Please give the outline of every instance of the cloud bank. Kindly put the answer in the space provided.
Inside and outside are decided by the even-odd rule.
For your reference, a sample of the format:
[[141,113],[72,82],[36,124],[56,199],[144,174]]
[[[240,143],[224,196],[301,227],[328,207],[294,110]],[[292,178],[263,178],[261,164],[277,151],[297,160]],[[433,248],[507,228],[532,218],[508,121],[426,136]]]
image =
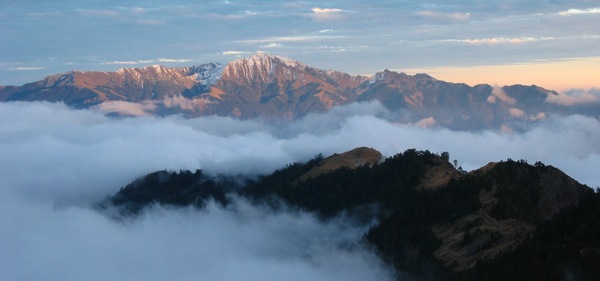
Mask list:
[[490,162],[510,158],[544,162],[561,168],[576,179],[593,186],[600,185],[600,175],[591,171],[592,163],[599,161],[600,123],[597,119],[580,116],[548,116],[530,128],[518,128],[523,132],[510,134],[493,131],[485,131],[477,133],[452,131],[444,129],[394,123],[386,119],[390,114],[378,101],[337,107],[325,114],[309,115],[297,121],[271,124],[255,120],[239,120],[217,116],[189,119],[173,116],[165,118],[145,117],[113,119],[91,110],[72,110],[61,104],[43,103],[0,103],[0,168],[6,176],[0,177],[0,186],[18,186],[21,192],[42,193],[64,199],[73,196],[72,200],[96,200],[145,173],[165,169],[203,169],[217,173],[238,173],[243,174],[268,173],[291,162],[308,160],[318,153],[329,154],[342,152],[360,146],[373,147],[388,156],[413,148],[439,152],[447,151],[467,169],[477,168]]
[[338,107],[325,114],[311,115],[290,123],[267,123],[255,120],[239,120],[222,117],[208,117],[192,119],[143,117],[114,119],[92,110],[72,110],[61,104],[43,103],[0,103],[0,219],[0,271],[7,280],[108,280],[283,280],[391,280],[393,273],[367,249],[356,243],[369,226],[358,226],[342,219],[326,222],[319,221],[309,214],[296,210],[282,210],[277,212],[236,199],[231,207],[223,208],[212,204],[203,211],[154,207],[139,218],[118,222],[91,208],[92,204],[117,191],[120,187],[149,172],[166,169],[202,169],[216,173],[268,173],[291,162],[308,160],[318,153],[328,154],[345,151],[358,146],[374,147],[388,157],[409,148],[426,149],[438,153],[446,151],[465,169],[470,170],[490,162],[509,158],[543,162],[558,167],[581,182],[594,186],[600,185],[597,168],[600,164],[600,120],[580,116],[550,116],[518,134],[487,131],[478,133],[450,131],[440,128],[390,122],[385,118],[389,113],[377,102]]
[[600,102],[600,89],[593,88],[585,90],[579,89],[574,89],[568,90],[564,92],[560,92],[556,95],[549,95],[545,102],[553,103],[561,105],[570,106],[587,105],[596,104]]

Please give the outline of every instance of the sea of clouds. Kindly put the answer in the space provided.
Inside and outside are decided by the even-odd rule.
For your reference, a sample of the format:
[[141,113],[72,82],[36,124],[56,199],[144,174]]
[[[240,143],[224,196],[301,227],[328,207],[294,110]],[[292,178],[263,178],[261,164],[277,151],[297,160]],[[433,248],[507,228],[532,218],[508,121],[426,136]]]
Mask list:
[[416,125],[395,123],[385,118],[390,114],[377,102],[342,106],[323,114],[310,115],[295,121],[282,123],[215,117],[188,119],[175,116],[163,117],[110,118],[94,110],[73,110],[62,104],[40,102],[32,103],[0,103],[0,271],[6,280],[390,280],[395,274],[369,248],[359,242],[369,225],[357,225],[342,218],[324,222],[305,212],[292,209],[274,211],[266,207],[253,205],[238,197],[226,208],[213,203],[204,209],[153,207],[139,217],[119,222],[94,209],[94,205],[136,178],[157,170],[202,169],[211,173],[244,174],[266,174],[291,162],[305,161],[320,153],[327,155],[346,151],[359,146],[373,147],[388,156],[413,148],[439,153],[446,151],[466,170],[475,169],[491,161],[524,159],[532,163],[540,161],[557,167],[584,184],[600,186],[600,145],[600,120],[581,116],[551,116],[517,132],[483,131],[478,132],[452,131],[441,128],[422,128]]

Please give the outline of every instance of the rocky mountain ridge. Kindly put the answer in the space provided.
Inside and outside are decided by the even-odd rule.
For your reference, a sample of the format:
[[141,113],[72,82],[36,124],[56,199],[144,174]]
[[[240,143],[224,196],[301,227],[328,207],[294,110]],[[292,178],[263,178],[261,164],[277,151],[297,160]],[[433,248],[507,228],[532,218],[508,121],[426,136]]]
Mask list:
[[426,74],[409,75],[387,70],[377,73],[370,77],[314,68],[292,59],[260,52],[252,56],[235,60],[224,65],[209,63],[190,67],[170,68],[155,65],[141,68],[124,68],[114,72],[89,72],[75,71],[49,76],[42,80],[20,86],[0,87],[0,101],[41,101],[63,102],[70,106],[78,108],[94,108],[116,115],[133,115],[128,109],[135,106],[148,115],[182,114],[190,117],[212,115],[230,116],[243,119],[254,118],[279,118],[293,119],[312,113],[324,112],[334,107],[355,102],[378,101],[392,112],[390,118],[405,123],[416,123],[422,126],[439,126],[454,129],[474,130],[487,128],[500,129],[511,123],[529,123],[542,120],[553,114],[571,114],[598,115],[600,110],[596,104],[580,110],[575,106],[565,106],[547,100],[558,93],[535,86],[516,85],[500,87],[482,84],[474,86],[458,83],[450,83],[438,80]]
[[72,71],[49,76],[40,81],[23,85],[19,87],[6,87],[0,92],[6,101],[33,101],[37,100],[60,101],[77,108],[84,108],[110,101],[117,101],[140,102],[148,100],[157,100],[176,95],[185,95],[197,88],[206,88],[219,80],[222,67],[218,64],[210,63],[191,67],[169,68],[158,65],[147,66],[142,68],[122,68],[114,72],[87,71]]

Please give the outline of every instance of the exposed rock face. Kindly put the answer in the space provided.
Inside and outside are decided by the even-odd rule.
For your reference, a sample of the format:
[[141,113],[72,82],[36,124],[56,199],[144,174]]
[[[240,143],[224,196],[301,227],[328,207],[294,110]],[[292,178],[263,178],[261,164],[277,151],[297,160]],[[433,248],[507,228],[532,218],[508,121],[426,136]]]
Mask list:
[[377,100],[390,110],[396,119],[403,122],[460,129],[502,128],[508,123],[536,122],[552,114],[574,113],[596,115],[600,112],[597,104],[583,108],[561,106],[554,103],[545,102],[547,98],[559,94],[539,87],[517,85],[501,87],[486,85],[469,86],[465,84],[443,82],[425,74],[409,75],[386,70],[369,77],[313,68],[295,60],[263,53],[258,53],[253,56],[232,61],[225,66],[213,63],[189,67],[171,68],[155,65],[142,68],[126,68],[113,72],[87,72],[75,71],[49,76],[42,80],[21,86],[0,87],[0,101],[32,101],[41,100],[64,103],[77,108],[97,107],[101,109],[111,108],[110,113],[128,115],[127,112],[118,111],[119,106],[102,106],[102,103],[120,102],[135,103],[145,110],[145,114],[183,114],[189,116],[218,115],[242,118],[296,118],[310,113],[326,111],[336,106],[356,102]]

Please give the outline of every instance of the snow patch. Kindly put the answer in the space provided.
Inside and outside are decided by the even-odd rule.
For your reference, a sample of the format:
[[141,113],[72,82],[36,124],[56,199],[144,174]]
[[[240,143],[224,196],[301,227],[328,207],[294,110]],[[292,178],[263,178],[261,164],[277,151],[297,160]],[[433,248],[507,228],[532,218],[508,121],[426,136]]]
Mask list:
[[267,53],[258,51],[255,55],[245,58],[241,58],[230,62],[225,68],[224,72],[229,76],[242,78],[249,81],[252,80],[261,80],[266,82],[270,80],[277,70],[278,67],[285,69],[286,73],[290,73],[292,69],[298,69],[303,70],[308,67],[305,64],[289,58],[280,56],[274,56]]
[[369,85],[371,85],[377,83],[377,82],[385,80],[385,72],[379,72],[374,75],[373,75],[369,81]]
[[217,63],[210,63],[191,67],[189,69],[189,73],[194,75],[195,80],[202,85],[209,86],[214,84],[218,82],[221,78],[224,68],[221,64]]

